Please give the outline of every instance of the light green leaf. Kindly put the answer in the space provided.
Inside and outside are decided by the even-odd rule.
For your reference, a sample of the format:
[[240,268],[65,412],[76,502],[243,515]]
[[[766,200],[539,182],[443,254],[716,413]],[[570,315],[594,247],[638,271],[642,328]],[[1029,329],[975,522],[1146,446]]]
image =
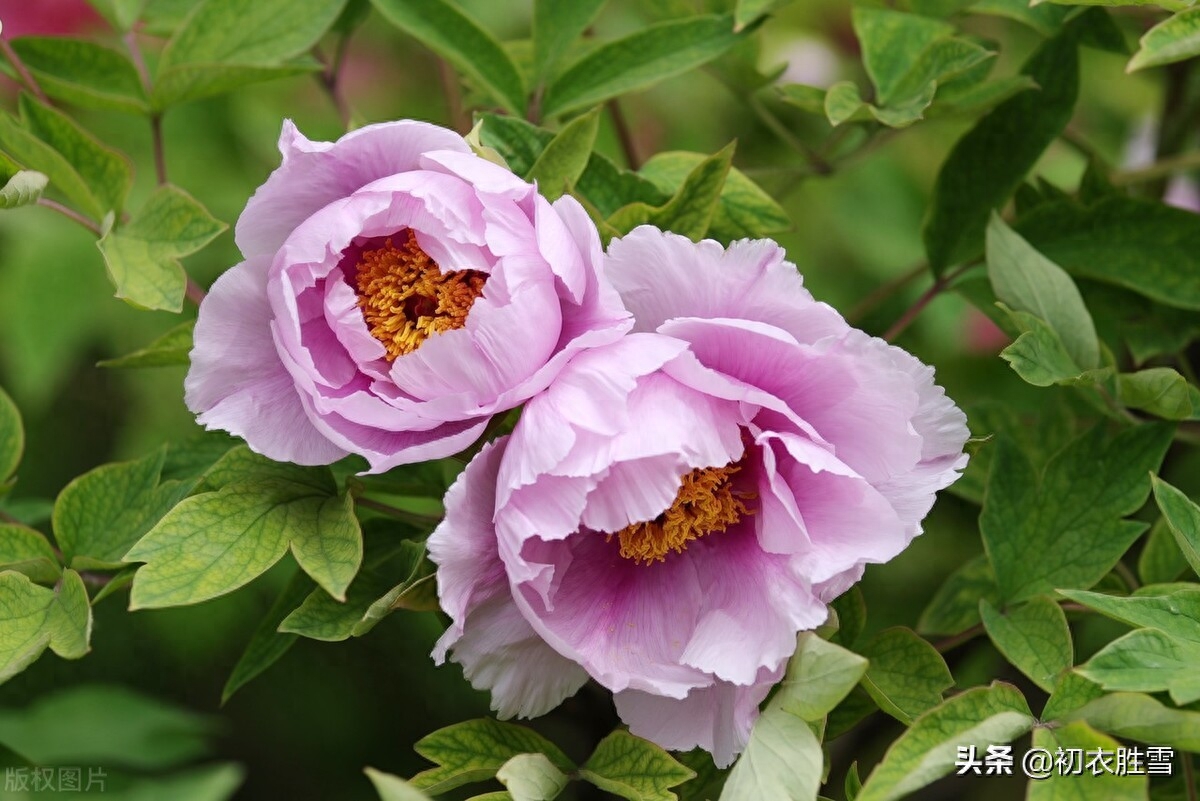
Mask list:
[[869,660],[842,647],[823,640],[812,632],[802,632],[799,637],[796,651],[790,661],[781,688],[781,705],[784,710],[804,720],[813,722],[821,720],[846,697],[867,671]]
[[29,170],[43,173],[49,178],[49,188],[58,193],[93,219],[100,220],[105,215],[102,205],[72,165],[54,148],[42,141],[9,114],[0,112],[0,155],[7,154],[5,158]]
[[1044,707],[1041,717],[1044,722],[1053,722],[1081,708],[1091,701],[1104,695],[1104,689],[1072,670],[1060,675],[1051,694]]
[[329,29],[339,16],[347,0],[205,0],[190,13],[162,51],[151,104],[158,109],[229,90],[241,85],[319,67],[315,61],[294,62],[295,58],[308,52]]
[[827,91],[818,87],[799,84],[790,84],[777,87],[780,98],[787,103],[811,114],[822,115],[826,113],[826,99]]
[[132,62],[124,53],[96,43],[74,38],[58,37],[21,37],[11,41],[13,49],[47,95],[54,99],[92,109],[125,111],[131,113],[146,113],[149,108],[143,85]]
[[1143,594],[1127,597],[1077,590],[1061,590],[1059,594],[1104,615],[1136,627],[1157,628],[1175,637],[1200,645],[1200,586],[1187,584],[1191,589],[1165,593]]
[[547,88],[542,105],[543,114],[549,117],[596,105],[616,96],[639,90],[705,64],[730,49],[747,31],[735,33],[732,15],[709,15],[651,25],[625,37],[599,46],[570,66]]
[[968,10],[972,13],[1006,17],[1025,24],[1043,36],[1048,37],[1055,35],[1071,12],[1069,8],[1048,4],[1033,5],[1027,0],[978,0],[969,6]]
[[497,772],[496,777],[507,789],[513,801],[551,801],[559,795],[568,782],[568,777],[543,754],[539,753],[513,755]]
[[729,774],[720,797],[720,801],[740,801],[744,799],[777,799],[781,801],[809,801],[815,798],[821,783],[824,761],[820,743],[807,722],[787,711],[772,701],[756,720],[747,746]]
[[[1055,770],[1044,780],[1029,782],[1026,801],[1083,801],[1102,798],[1108,801],[1146,801],[1148,789],[1148,776],[1131,774],[1119,775],[1114,772],[1091,773],[1082,771],[1078,774]],[[1045,749],[1053,754],[1078,748],[1085,755],[1101,751],[1113,755],[1124,746],[1112,738],[1094,730],[1084,722],[1078,721],[1061,727],[1053,728],[1038,727],[1033,730],[1033,747]]]
[[368,767],[364,771],[374,787],[381,801],[431,801],[430,797],[402,778]]
[[59,584],[53,589],[36,585],[24,573],[8,570],[0,573],[0,684],[21,672],[40,656],[47,647],[63,658],[77,659],[88,653],[92,619],[86,588],[79,574],[71,570],[64,571]]
[[1138,575],[1143,584],[1155,584],[1174,581],[1188,568],[1188,562],[1176,542],[1165,519],[1161,517],[1154,524],[1138,558]]
[[1195,389],[1190,386],[1185,378],[1172,368],[1164,367],[1153,367],[1129,374],[1121,374],[1117,376],[1118,399],[1124,406],[1143,410],[1169,420],[1183,420],[1196,417],[1200,411],[1194,403]]
[[554,75],[561,59],[580,36],[590,26],[605,4],[607,0],[535,0],[532,31],[535,82],[542,83]]
[[21,415],[15,404],[6,392],[0,386],[0,487],[4,486],[8,478],[13,474],[20,463],[24,450],[25,438]]
[[700,241],[707,232],[716,211],[729,172],[736,143],[731,143],[719,152],[700,161],[690,172],[673,197],[661,206],[654,207],[642,202],[636,202],[620,208],[608,219],[608,223],[619,232],[627,233],[639,225],[648,224]]
[[864,783],[856,801],[893,801],[929,784],[953,770],[958,748],[974,745],[979,748],[1009,742],[1028,731],[1035,722],[1021,693],[1014,686],[997,682],[988,687],[977,687],[950,698],[917,719],[910,728],[895,741]]
[[919,633],[930,635],[955,635],[980,622],[979,606],[982,599],[994,605],[1000,604],[1002,600],[992,568],[985,555],[980,555],[967,562],[948,577],[934,595],[922,613],[916,628]]
[[735,29],[739,31],[762,17],[777,9],[790,4],[794,0],[737,0],[735,8]]
[[[525,88],[519,71],[501,44],[461,10],[446,0],[372,0],[378,11],[391,23],[433,50],[469,76],[509,111],[520,116],[525,112]],[[584,103],[576,108],[592,104]]]
[[35,702],[21,709],[8,708],[0,711],[0,743],[21,754],[36,764],[87,764],[128,767],[141,771],[157,771],[185,764],[206,755],[210,750],[205,741],[214,729],[211,719],[121,686],[100,684],[81,684],[41,696]]
[[925,640],[909,629],[897,627],[881,631],[859,651],[870,660],[862,684],[881,710],[908,725],[920,715],[941,702],[943,692],[954,684],[954,680],[941,655]]
[[201,204],[181,189],[169,185],[158,188],[130,222],[105,234],[97,244],[106,261],[110,278],[116,289],[116,296],[142,308],[180,312],[186,288],[186,275],[178,259],[198,251],[226,229],[226,225],[212,217]]
[[1044,596],[1034,598],[1003,616],[986,600],[979,601],[981,617],[988,636],[1007,660],[1040,687],[1048,692],[1052,690],[1059,675],[1073,665],[1074,655],[1071,633],[1064,613],[1058,604]]
[[1144,692],[1168,691],[1173,701],[1180,706],[1200,699],[1200,676],[1196,671],[1196,665],[1200,660],[1200,643],[1174,638],[1159,630],[1146,628],[1133,631],[1108,644],[1076,670],[1079,674],[1101,686],[1106,690]]
[[525,180],[537,183],[541,194],[551,201],[572,190],[587,166],[598,132],[600,107],[598,107],[567,124],[548,144],[525,175]]
[[418,754],[438,765],[414,776],[410,782],[415,787],[436,795],[466,784],[491,779],[507,761],[518,754],[539,753],[546,755],[554,766],[568,774],[576,767],[555,745],[526,727],[481,718],[442,728],[421,739],[414,747]]
[[[791,221],[786,211],[753,181],[735,168],[731,167],[720,195],[707,235],[722,242],[728,242],[742,238],[760,238],[791,227]],[[656,154],[641,167],[639,174],[652,182],[668,196],[675,194],[691,172],[708,157],[703,154],[680,151],[669,151]]]
[[116,30],[123,32],[129,31],[138,20],[148,0],[87,0]]
[[1064,270],[1046,258],[1005,224],[994,211],[986,233],[986,255],[988,275],[998,300],[1017,310],[1033,314],[1049,325],[1059,337],[1073,362],[1084,370],[1100,366],[1099,343],[1091,316],[1075,284]]
[[0,189],[0,209],[11,209],[37,203],[48,183],[48,177],[40,172],[25,170],[17,170],[5,183]]
[[123,558],[132,546],[195,487],[197,481],[159,481],[166,454],[165,448],[139,460],[105,465],[94,469],[71,481],[58,496],[53,513],[54,531],[66,564],[79,569],[115,569],[126,566]]
[[958,141],[939,171],[923,233],[926,251],[932,267],[937,273],[978,253],[991,212],[1005,203],[1047,147],[1060,134],[1070,118],[1078,92],[1078,62],[1075,27],[1068,25],[1062,33],[1042,44],[1020,71],[1041,86],[1039,91],[1021,92],[995,108]]
[[222,692],[221,705],[225,704],[239,689],[265,671],[286,654],[297,639],[297,635],[278,632],[278,628],[283,619],[298,606],[313,589],[311,578],[302,573],[296,573],[282,592],[276,599],[257,628],[227,680]]
[[1052,3],[1070,6],[1093,6],[1112,7],[1135,6],[1156,6],[1171,11],[1182,11],[1190,6],[1195,0],[1031,0],[1034,4]]
[[[360,563],[362,554],[361,533],[349,498],[333,494],[333,486],[315,486],[307,480],[294,480],[295,466],[282,465],[276,477],[244,479],[221,485],[216,491],[196,494],[176,506],[128,552],[125,560],[146,562],[135,578],[129,608],[136,609],[192,604],[227,593],[254,579],[278,561],[290,546],[300,565],[332,596],[342,598]],[[211,470],[207,481],[216,485],[221,469],[230,469],[227,464]],[[322,475],[322,471],[313,471],[314,478]]]
[[1145,528],[1145,524],[1120,519],[1141,507],[1149,493],[1148,473],[1158,467],[1172,438],[1172,426],[1148,423],[1110,436],[1102,424],[1077,438],[1050,459],[1039,472],[1006,436],[998,439],[979,526],[1003,596],[1011,603],[1062,588],[1086,588],[1103,578]]
[[1193,570],[1200,572],[1200,507],[1179,490],[1156,476],[1152,476],[1152,482],[1154,498],[1186,560]]
[[670,789],[695,777],[695,772],[680,763],[659,746],[619,729],[602,739],[578,774],[580,778],[608,792],[630,801],[675,801],[676,795]]
[[1130,739],[1153,745],[1165,745],[1195,753],[1200,751],[1200,712],[1178,710],[1167,707],[1149,696],[1137,693],[1116,692],[1093,700],[1062,718],[1065,721],[1084,720],[1094,728],[1123,739]]
[[173,327],[146,346],[124,356],[98,362],[98,366],[113,368],[143,368],[167,366],[185,366],[189,364],[189,354],[193,345],[192,335],[196,320],[188,320]]
[[52,585],[57,582],[61,574],[58,559],[52,546],[40,532],[19,524],[0,522],[0,570],[12,570],[22,573],[38,584]]
[[1131,72],[1149,67],[1178,62],[1200,55],[1200,7],[1184,10],[1151,28],[1139,41],[1140,47],[1128,64],[1127,71]]
[[1008,315],[1015,328],[1021,332],[1014,342],[1001,351],[1001,356],[1023,380],[1036,386],[1047,386],[1081,380],[1084,371],[1072,358],[1058,333],[1040,318],[1030,313],[1012,310],[1001,303],[997,303],[998,307]]
[[1112,195],[1085,206],[1071,199],[1042,203],[1019,219],[1014,228],[1037,250],[1072,274],[1127,288],[1167,306],[1196,310],[1200,308],[1200,216],[1186,210],[1143,199]]

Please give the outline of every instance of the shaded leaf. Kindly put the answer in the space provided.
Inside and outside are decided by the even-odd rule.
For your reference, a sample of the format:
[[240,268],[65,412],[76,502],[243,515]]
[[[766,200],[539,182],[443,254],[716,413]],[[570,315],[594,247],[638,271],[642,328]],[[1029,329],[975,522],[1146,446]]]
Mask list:
[[704,237],[715,214],[730,167],[736,143],[731,143],[719,152],[702,160],[692,169],[675,194],[663,205],[655,207],[642,202],[636,202],[618,209],[608,220],[608,224],[621,233],[627,233],[639,225],[648,224],[698,241]]
[[986,599],[979,602],[982,620],[988,636],[1008,661],[1045,691],[1052,691],[1058,676],[1073,665],[1074,655],[1071,633],[1064,613],[1058,604],[1046,597],[1036,597],[1002,616]]
[[1156,476],[1152,476],[1152,483],[1154,498],[1183,555],[1193,570],[1200,572],[1200,507],[1192,501],[1182,492]]
[[997,606],[1002,600],[993,570],[985,555],[979,555],[971,559],[951,574],[939,588],[922,613],[916,629],[920,633],[930,635],[955,635],[980,622],[980,602],[984,601]]
[[909,629],[896,627],[880,632],[859,651],[870,660],[862,685],[883,711],[906,724],[911,724],[914,719],[942,701],[942,692],[954,685],[954,680],[941,655],[926,641]]
[[297,607],[313,589],[313,581],[304,573],[296,573],[282,592],[275,600],[254,633],[228,678],[222,691],[221,704],[225,704],[241,688],[265,671],[285,655],[297,639],[297,635],[278,632],[278,628],[283,619]]
[[164,333],[146,346],[121,357],[99,361],[98,366],[114,368],[142,368],[168,366],[185,366],[189,364],[189,356],[193,343],[192,335],[196,320],[187,320]]

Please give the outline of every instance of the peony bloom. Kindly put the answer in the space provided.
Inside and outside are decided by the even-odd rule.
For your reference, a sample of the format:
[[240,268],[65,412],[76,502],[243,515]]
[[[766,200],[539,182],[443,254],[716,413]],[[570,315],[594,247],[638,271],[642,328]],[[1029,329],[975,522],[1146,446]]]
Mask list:
[[702,244],[644,226],[611,245],[605,271],[636,318],[636,334],[576,358],[545,392],[528,403],[513,434],[481,451],[446,495],[446,518],[429,540],[442,605],[453,621],[433,654],[441,662],[450,649],[475,687],[490,689],[499,715],[536,716],[554,707],[590,677],[614,692],[617,710],[632,732],[672,749],[705,748],[721,766],[730,764],[746,743],[760,703],[781,677],[799,631],[817,627],[827,618],[827,603],[859,579],[866,564],[887,561],[917,536],[937,491],[951,483],[965,465],[966,418],[933,381],[933,371],[905,352],[852,328],[831,308],[813,300],[779,247],[768,240]]
[[333,143],[311,142],[285,121],[280,141],[283,162],[251,199],[236,226],[236,241],[246,259],[216,281],[200,310],[185,388],[187,404],[204,426],[232,432],[268,458],[321,465],[355,452],[367,458],[374,473],[400,464],[449,456],[477,440],[492,414],[514,408],[545,388],[574,353],[619,338],[629,326],[628,315],[610,286],[599,278],[601,250],[596,230],[579,204],[568,196],[552,204],[510,172],[473,154],[463,137],[440,127],[408,120],[360,128]]

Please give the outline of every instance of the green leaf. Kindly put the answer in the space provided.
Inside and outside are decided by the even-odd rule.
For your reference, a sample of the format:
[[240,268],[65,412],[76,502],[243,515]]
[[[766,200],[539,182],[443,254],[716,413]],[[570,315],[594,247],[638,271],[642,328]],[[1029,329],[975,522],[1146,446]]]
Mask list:
[[940,274],[948,266],[973,257],[979,250],[991,212],[1004,204],[1052,141],[1057,138],[1069,120],[1078,94],[1078,60],[1075,29],[1069,25],[1064,31],[1043,44],[1024,65],[1021,71],[1041,87],[1040,91],[1021,92],[995,108],[958,141],[939,171],[923,233],[926,251],[934,271]]
[[313,582],[304,573],[296,573],[282,592],[276,599],[257,628],[227,680],[222,692],[221,702],[223,706],[243,686],[265,671],[286,654],[297,639],[297,635],[278,632],[278,628],[283,619],[297,607],[313,589]]
[[130,30],[138,20],[148,0],[87,0],[117,31],[126,32]]
[[1050,326],[1059,337],[1073,362],[1081,368],[1090,369],[1100,366],[1099,342],[1092,319],[1078,289],[1064,270],[1046,258],[1005,224],[994,211],[986,233],[986,255],[988,274],[997,298],[1012,308],[1035,315]]
[[654,207],[642,202],[636,202],[620,208],[608,219],[608,223],[619,232],[627,233],[639,225],[648,224],[700,241],[707,232],[715,213],[729,172],[736,143],[731,143],[719,152],[700,161],[689,173],[673,197],[661,206]]
[[562,195],[572,190],[586,168],[594,146],[598,130],[600,108],[598,107],[567,124],[547,145],[525,175],[525,180],[538,183],[540,193],[552,202]]
[[1073,665],[1074,655],[1071,633],[1064,613],[1058,604],[1046,597],[1036,597],[1002,616],[987,600],[980,600],[980,613],[987,634],[1004,657],[1046,692],[1052,690],[1059,675]]
[[19,37],[9,43],[47,95],[51,98],[91,109],[115,110],[133,113],[147,113],[149,108],[143,85],[134,65],[124,53],[86,40],[61,37]]
[[24,451],[25,439],[21,415],[15,404],[1,386],[0,389],[0,488],[4,485],[7,479],[13,474],[20,463]]
[[821,783],[824,762],[820,743],[807,722],[783,709],[772,701],[756,720],[747,746],[729,774],[720,797],[720,801],[740,801],[744,799],[777,799],[781,801],[808,801],[815,798]]
[[196,320],[188,320],[173,327],[146,346],[124,356],[98,362],[98,366],[113,368],[142,368],[168,366],[185,366],[189,364],[189,354],[193,345],[193,331]]
[[593,106],[614,97],[642,89],[705,64],[730,49],[747,31],[735,33],[732,15],[710,15],[660,23],[642,29],[623,38],[600,45],[569,67],[547,88],[542,105],[543,116],[550,117]]
[[445,0],[372,0],[378,11],[390,22],[440,55],[470,77],[510,112],[521,116],[525,109],[525,89],[521,75],[503,46],[464,12]]
[[1035,722],[1021,693],[1014,686],[997,682],[988,687],[977,687],[950,698],[917,719],[910,728],[895,741],[864,783],[856,801],[893,801],[929,784],[953,770],[958,747],[979,747],[1010,742],[1029,730]]
[[846,697],[867,671],[868,660],[842,647],[823,640],[812,632],[803,632],[799,637],[796,651],[790,661],[782,686],[781,705],[786,711],[807,721],[820,721]]
[[381,801],[430,801],[430,797],[400,777],[367,767],[364,771],[374,787]]
[[212,217],[201,204],[181,189],[169,185],[158,188],[130,222],[105,234],[97,243],[107,265],[110,278],[116,289],[116,296],[142,308],[180,312],[186,290],[186,275],[178,259],[198,251],[226,229],[226,225]]
[[942,692],[954,685],[954,680],[941,655],[925,640],[909,629],[897,627],[881,631],[859,651],[871,661],[861,683],[880,709],[907,725],[920,715],[942,701]]
[[1071,9],[1046,3],[1031,6],[1029,0],[978,0],[969,6],[968,12],[1006,17],[1028,26],[1043,36],[1048,37],[1055,35],[1060,29],[1070,13]]
[[1048,324],[1035,315],[1010,309],[1001,303],[996,303],[1007,315],[1020,334],[1014,342],[1001,351],[1001,356],[1023,380],[1036,386],[1045,386],[1082,380],[1083,369],[1072,358],[1058,333]]
[[1161,517],[1153,526],[1139,556],[1137,568],[1139,576],[1143,584],[1155,584],[1174,581],[1188,568],[1188,563],[1177,543],[1165,519]]
[[125,566],[124,556],[164,515],[187,496],[196,485],[197,481],[161,481],[161,473],[167,451],[161,449],[137,461],[103,465],[71,481],[58,496],[53,513],[54,531],[66,565],[80,569],[115,569]]
[[552,764],[560,770],[569,773],[576,767],[555,745],[528,728],[485,718],[481,718],[442,728],[421,739],[414,747],[418,754],[438,765],[414,776],[411,782],[414,787],[437,795],[468,783],[490,780],[507,761],[518,754],[539,753],[546,755]]
[[1141,69],[1182,61],[1200,55],[1200,8],[1191,8],[1180,12],[1151,28],[1139,41],[1139,48],[1128,64],[1127,71],[1131,72]]
[[1170,709],[1146,694],[1118,692],[1106,695],[1090,702],[1064,717],[1063,721],[1083,720],[1096,729],[1124,739],[1130,739],[1154,745],[1165,745],[1195,753],[1200,751],[1200,712]]
[[1068,671],[1059,677],[1052,692],[1043,709],[1042,720],[1048,722],[1056,721],[1081,708],[1091,701],[1104,695],[1104,691],[1099,686],[1073,671]]
[[46,187],[49,179],[43,173],[26,170],[17,170],[5,183],[0,189],[0,209],[11,209],[37,203]]
[[1200,645],[1200,586],[1189,585],[1192,589],[1166,593],[1159,593],[1122,597],[1099,593],[1076,590],[1061,590],[1061,595],[1109,617],[1136,627],[1157,628],[1175,637]]
[[53,548],[41,532],[18,524],[0,522],[0,570],[13,570],[28,576],[34,583],[51,585],[57,582],[61,574],[58,559]]
[[1100,685],[1106,690],[1148,692],[1168,691],[1173,701],[1180,706],[1200,699],[1200,677],[1196,671],[1196,665],[1200,660],[1200,643],[1178,639],[1156,629],[1143,628],[1133,631],[1108,644],[1076,670],[1079,674]]
[[[1029,782],[1026,801],[1071,801],[1101,798],[1111,801],[1146,801],[1148,789],[1148,777],[1144,774],[1140,775],[1105,772],[1094,774],[1089,771],[1076,774],[1069,771],[1056,770],[1043,780]],[[1098,751],[1113,754],[1124,746],[1108,736],[1096,731],[1081,720],[1061,727],[1053,728],[1038,727],[1033,730],[1033,747],[1045,749],[1054,755],[1075,748],[1083,754],[1093,754]]]
[[532,31],[535,81],[540,84],[554,75],[561,60],[575,42],[593,22],[605,4],[606,0],[535,0]]
[[[791,221],[786,211],[753,181],[735,168],[731,166],[706,235],[723,242],[744,238],[760,238],[791,227]],[[703,154],[679,151],[657,153],[641,167],[639,174],[652,182],[667,196],[674,195],[684,183],[691,172],[708,157]]]
[[832,610],[836,613],[838,622],[838,629],[829,640],[834,643],[851,649],[859,638],[865,626],[867,618],[867,611],[863,594],[861,588],[855,584],[852,588],[836,598],[831,605]]
[[[290,547],[300,566],[332,596],[342,599],[363,558],[361,534],[350,497],[334,495],[332,480],[320,480],[328,471],[306,471],[304,480],[296,480],[296,466],[282,465],[275,477],[240,479],[221,486],[216,491],[196,494],[176,506],[128,552],[125,560],[146,562],[135,578],[129,608],[136,609],[192,604],[227,593],[249,582],[275,564]],[[209,472],[209,482],[230,468],[227,463]]]
[[1200,572],[1200,507],[1179,490],[1156,476],[1152,476],[1152,482],[1154,498],[1186,560],[1193,570]]
[[735,30],[740,30],[776,9],[790,4],[794,0],[737,0],[735,8]]
[[676,795],[670,789],[695,777],[696,773],[676,760],[662,748],[619,728],[601,740],[578,774],[580,778],[610,793],[632,801],[675,801]]
[[158,109],[230,90],[247,83],[319,68],[312,59],[297,63],[293,59],[308,52],[330,28],[340,14],[347,0],[206,0],[195,7],[164,48],[155,81],[152,106]]
[[496,777],[507,789],[513,801],[551,801],[559,795],[568,782],[568,777],[543,754],[538,753],[516,755],[503,764],[497,772]]
[[[206,755],[210,749],[205,741],[214,728],[212,719],[120,686],[99,684],[81,684],[44,695],[22,709],[8,708],[0,711],[0,744],[6,745],[36,764],[101,764],[107,767],[122,766],[141,771],[156,771],[186,764]],[[175,799],[173,795],[157,797]]]
[[79,659],[88,652],[92,618],[86,590],[79,573],[66,569],[58,586],[52,589],[34,584],[27,575],[14,571],[0,571],[0,684],[19,673],[39,657],[47,647],[65,659]]
[[1147,423],[1111,436],[1101,424],[1077,438],[1050,459],[1040,473],[1006,436],[998,440],[980,523],[981,533],[1003,595],[1009,604],[1060,588],[1087,588],[1107,574],[1146,526],[1142,523],[1120,519],[1141,507],[1150,492],[1147,473],[1158,467],[1172,438],[1172,426]]
[[1165,305],[1194,310],[1200,309],[1200,217],[1189,211],[1147,200],[1120,196],[1109,196],[1087,206],[1068,200],[1043,203],[1018,219],[1015,229],[1040,252],[1072,274],[1127,288]]
[[1194,401],[1196,391],[1185,378],[1172,368],[1164,367],[1146,368],[1135,373],[1117,375],[1118,400],[1125,406],[1146,411],[1169,420],[1193,419],[1200,413],[1200,409]]
[[982,599],[993,605],[1001,604],[1002,600],[993,570],[985,554],[971,559],[949,576],[937,591],[922,613],[916,628],[918,632],[928,635],[955,635],[980,622],[979,606]]

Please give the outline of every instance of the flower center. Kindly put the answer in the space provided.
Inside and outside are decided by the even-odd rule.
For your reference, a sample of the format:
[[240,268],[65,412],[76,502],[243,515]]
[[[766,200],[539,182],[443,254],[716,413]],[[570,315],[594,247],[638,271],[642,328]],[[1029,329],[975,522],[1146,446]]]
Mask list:
[[476,270],[441,271],[437,263],[419,247],[412,230],[405,230],[393,238],[388,238],[382,247],[363,251],[358,261],[355,284],[365,322],[371,334],[386,347],[388,362],[415,350],[430,336],[462,327],[475,300],[482,292],[487,275]]
[[741,468],[740,460],[722,467],[699,468],[683,476],[680,490],[670,507],[653,520],[632,524],[612,535],[618,538],[622,557],[646,564],[664,561],[670,551],[682,553],[689,542],[710,533],[722,531],[753,512],[742,502],[756,497],[754,493],[740,492],[734,489],[732,478]]

